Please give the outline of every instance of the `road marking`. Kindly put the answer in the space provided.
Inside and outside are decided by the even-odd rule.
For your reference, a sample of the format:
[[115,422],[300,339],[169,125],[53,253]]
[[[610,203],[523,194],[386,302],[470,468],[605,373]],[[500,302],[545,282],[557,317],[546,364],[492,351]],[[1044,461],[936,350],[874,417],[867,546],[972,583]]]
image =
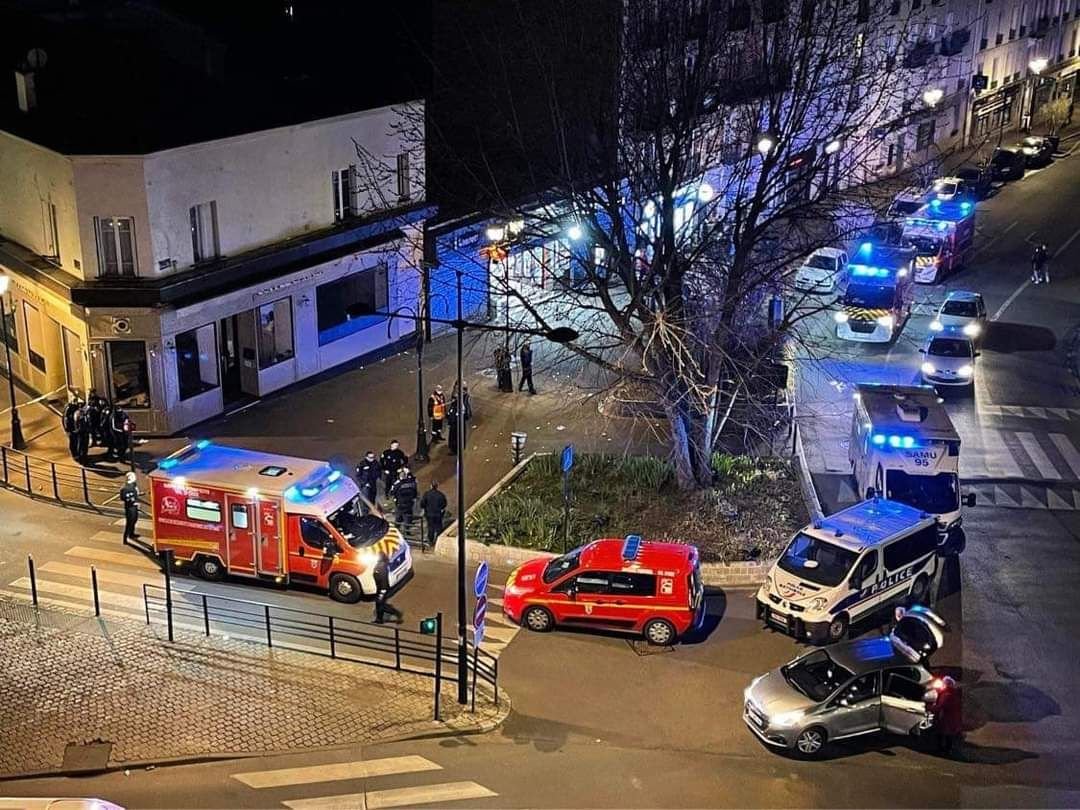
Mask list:
[[[93,608],[93,598],[92,589],[88,586],[79,586],[45,579],[37,578],[36,585],[38,592],[67,598],[86,608]],[[142,598],[99,589],[99,600],[102,605],[115,608],[119,607],[132,612],[143,614],[145,609]],[[30,591],[31,587],[29,577],[22,577],[8,584],[12,587]]]
[[1049,433],[1049,438],[1072,471],[1075,476],[1080,480],[1080,455],[1066,435],[1058,433]]
[[162,568],[137,552],[131,551],[127,552],[106,550],[81,546],[75,546],[66,551],[64,555],[95,561],[114,563],[130,567],[151,571],[160,572]]
[[980,431],[983,446],[986,452],[986,467],[994,477],[1020,478],[1024,477],[1023,471],[1015,460],[999,431],[981,426]]
[[1011,294],[992,316],[990,320],[996,322],[1014,301],[1027,287],[1031,285],[1031,279],[1028,278]]
[[1061,477],[1048,456],[1039,444],[1034,434],[1027,432],[1017,432],[1015,435],[1043,478],[1059,480]]
[[371,760],[321,764],[316,766],[299,767],[232,774],[232,778],[252,788],[259,789],[309,784],[342,780],[359,779],[396,774],[413,773],[436,770],[441,770],[441,766],[421,756],[411,755]]
[[1001,230],[992,238],[988,241],[984,242],[976,249],[972,255],[973,257],[982,253],[987,250],[1003,237],[1008,234],[1009,231],[1018,224],[1018,221],[1014,221]]
[[[40,606],[63,610],[75,610],[83,614],[92,608],[92,602],[85,602],[81,601],[76,602],[39,595],[38,602]],[[144,613],[137,617],[131,612],[112,609],[103,605],[100,612],[104,616],[130,621],[134,618],[144,618]],[[26,592],[4,589],[0,589],[0,595],[13,598],[20,602],[30,602],[29,584]]]
[[[99,581],[131,586],[138,589],[145,583],[159,586],[163,584],[163,576],[152,577],[145,574],[137,574],[120,572],[105,568],[97,568],[97,577]],[[89,567],[51,561],[37,567],[39,571],[69,576],[89,580],[90,574]],[[191,589],[178,585],[174,582],[173,586],[181,590]],[[189,582],[184,584],[190,586]]]
[[380,810],[387,808],[478,799],[499,796],[495,792],[475,782],[463,781],[404,788],[286,801],[282,803],[293,810]]
[[485,642],[490,639],[500,643],[504,645],[509,644],[520,630],[520,627],[503,627],[488,621],[485,627],[484,638]]

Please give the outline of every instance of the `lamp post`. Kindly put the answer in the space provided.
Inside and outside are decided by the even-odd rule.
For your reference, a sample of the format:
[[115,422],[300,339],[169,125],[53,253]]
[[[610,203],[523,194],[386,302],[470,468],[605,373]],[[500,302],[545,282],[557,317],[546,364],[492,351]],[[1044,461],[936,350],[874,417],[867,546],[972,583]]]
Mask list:
[[1037,89],[1039,85],[1041,73],[1047,69],[1049,63],[1047,58],[1043,57],[1039,57],[1031,60],[1028,65],[1029,69],[1033,76],[1029,93],[1029,104],[1026,119],[1025,131],[1030,132],[1035,108]]
[[[500,262],[503,266],[504,298],[504,320],[506,330],[510,329],[510,293],[508,252],[505,241],[508,229],[501,225],[492,225],[486,229],[485,234],[489,242],[488,256],[490,261]],[[507,330],[505,338],[505,348],[509,353],[510,339],[510,334]],[[462,317],[459,311],[458,318]]]
[[22,434],[20,418],[18,414],[14,381],[14,374],[11,356],[10,339],[7,328],[7,314],[4,299],[10,283],[10,278],[5,274],[0,274],[0,327],[4,341],[11,412],[11,445],[14,450],[21,451],[25,449],[26,445]]
[[944,91],[939,88],[933,88],[925,90],[922,97],[927,107],[931,109],[934,109],[944,96]]

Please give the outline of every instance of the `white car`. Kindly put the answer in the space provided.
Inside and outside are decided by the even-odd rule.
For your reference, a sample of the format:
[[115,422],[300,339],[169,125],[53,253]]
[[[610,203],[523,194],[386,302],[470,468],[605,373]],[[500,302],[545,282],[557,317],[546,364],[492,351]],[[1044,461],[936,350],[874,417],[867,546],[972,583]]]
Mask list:
[[848,262],[846,254],[841,250],[834,248],[820,248],[812,253],[804,262],[795,274],[795,285],[797,289],[813,292],[833,292],[846,272]]
[[972,386],[974,379],[976,357],[980,356],[972,339],[961,334],[932,334],[926,344],[920,351],[925,356],[920,370],[925,383],[935,386]]
[[932,191],[935,198],[942,201],[951,201],[968,194],[968,190],[966,182],[962,178],[956,177],[943,177],[935,180],[932,186]]
[[983,298],[979,293],[961,290],[949,292],[930,325],[931,332],[946,334],[959,334],[977,341],[985,331],[987,319],[986,307]]

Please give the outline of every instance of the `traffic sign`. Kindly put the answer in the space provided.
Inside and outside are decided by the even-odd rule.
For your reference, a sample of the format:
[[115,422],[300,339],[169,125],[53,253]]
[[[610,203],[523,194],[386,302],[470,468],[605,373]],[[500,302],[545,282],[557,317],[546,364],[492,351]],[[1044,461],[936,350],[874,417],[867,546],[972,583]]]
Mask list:
[[481,594],[477,599],[474,608],[473,624],[475,628],[483,626],[486,618],[487,602],[487,597]]
[[484,596],[489,582],[489,567],[486,561],[481,561],[477,567],[474,579],[474,593],[477,598]]
[[473,644],[477,647],[481,646],[485,633],[485,623],[482,622],[478,625],[474,626]]
[[561,469],[564,474],[569,472],[573,465],[574,461],[574,449],[572,444],[568,444],[563,449],[561,457]]

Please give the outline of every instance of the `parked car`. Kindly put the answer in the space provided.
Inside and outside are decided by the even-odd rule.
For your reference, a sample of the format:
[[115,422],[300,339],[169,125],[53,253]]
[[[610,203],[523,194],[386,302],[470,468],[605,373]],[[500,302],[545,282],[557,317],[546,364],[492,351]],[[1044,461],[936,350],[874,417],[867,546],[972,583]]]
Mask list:
[[918,211],[926,202],[928,194],[925,190],[916,186],[909,186],[897,194],[894,198],[887,211],[886,216],[891,219],[902,219]]
[[813,650],[776,669],[754,679],[744,693],[744,722],[757,737],[770,746],[791,750],[806,757],[819,756],[830,742],[884,730],[900,735],[914,735],[929,728],[933,720],[927,706],[928,691],[934,686],[934,676],[928,668],[928,658],[941,647],[946,623],[927,608],[918,606],[906,609],[898,608],[896,625],[888,636],[858,639]]
[[930,324],[931,332],[956,332],[977,341],[986,327],[987,315],[985,303],[980,293],[962,290],[950,291]]
[[994,180],[1005,181],[1017,180],[1024,176],[1027,163],[1026,157],[1019,146],[999,147],[995,149],[989,163],[991,175]]
[[963,181],[970,195],[975,199],[983,199],[990,194],[992,180],[990,171],[986,168],[968,164],[959,168],[954,171],[953,176]]
[[1023,154],[1028,168],[1037,168],[1049,165],[1052,161],[1054,147],[1048,139],[1040,136],[1027,136],[1017,146]]
[[932,194],[935,199],[946,202],[956,200],[958,201],[971,196],[970,191],[965,181],[961,178],[954,176],[936,178],[932,185]]
[[826,247],[815,250],[811,255],[807,257],[796,273],[794,284],[797,289],[813,292],[833,292],[838,284],[842,283],[846,272],[848,260],[846,254],[839,249]]

